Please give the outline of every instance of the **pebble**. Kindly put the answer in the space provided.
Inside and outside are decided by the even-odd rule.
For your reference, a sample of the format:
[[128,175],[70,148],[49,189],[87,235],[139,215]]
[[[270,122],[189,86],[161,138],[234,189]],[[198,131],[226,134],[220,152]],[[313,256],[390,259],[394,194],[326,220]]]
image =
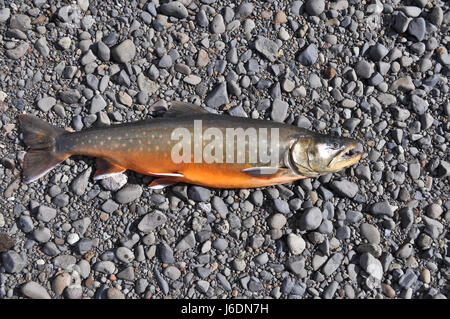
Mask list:
[[6,54],[8,58],[15,60],[17,60],[21,58],[28,52],[29,48],[29,44],[25,42],[26,43],[21,43],[16,46],[15,48],[6,50]]
[[189,14],[182,2],[178,1],[171,1],[173,2],[165,3],[163,4],[158,7],[158,11],[163,14],[169,16],[181,19],[187,18]]
[[47,291],[43,286],[38,283],[33,281],[29,281],[21,287],[21,290],[22,294],[29,298],[34,299],[51,299],[51,298]]
[[289,105],[288,103],[277,98],[278,99],[275,99],[272,105],[271,117],[273,121],[280,122],[284,122],[285,117],[286,118]]
[[278,56],[278,51],[279,49],[277,43],[267,38],[262,36],[258,36],[254,44],[255,44],[255,49],[271,62],[275,62],[277,60]]
[[8,273],[20,273],[26,265],[26,263],[18,253],[12,250],[11,250],[2,254],[2,265]]
[[325,1],[323,0],[307,0],[305,4],[305,9],[308,14],[312,16],[317,16],[321,14],[325,9]]
[[415,18],[409,23],[408,28],[407,30],[409,34],[416,38],[417,41],[421,41],[424,40],[426,32],[426,26],[425,21],[423,18],[419,17],[420,18]]
[[117,192],[115,196],[115,200],[119,203],[124,204],[129,203],[135,200],[140,197],[141,197],[143,190],[141,186],[140,185],[132,184],[127,184],[127,185]]
[[369,243],[374,244],[380,244],[380,234],[377,228],[374,226],[370,224],[366,223],[362,223],[360,227],[361,234],[367,239]]
[[217,85],[214,88],[207,96],[205,100],[206,105],[209,107],[216,109],[224,105],[225,105],[229,104],[229,100],[228,95],[226,84],[225,82],[222,82]]
[[311,208],[306,209],[302,215],[301,216],[299,222],[301,229],[308,230],[314,230],[318,228],[322,222],[322,213],[319,208],[315,207],[311,207]]
[[322,268],[322,272],[325,276],[329,276],[336,271],[341,264],[344,258],[344,256],[340,253],[335,253],[328,259]]
[[0,24],[5,23],[10,17],[10,9],[8,8],[3,8],[1,9],[0,10]]
[[358,185],[354,183],[347,180],[341,180],[337,181],[334,181],[330,184],[331,188],[341,196],[345,196],[351,198],[355,197],[359,189]]
[[373,256],[372,254],[368,253],[363,253],[360,258],[359,261],[361,268],[370,275],[379,280],[381,280],[383,276],[383,269],[380,261]]
[[364,79],[369,79],[372,75],[374,72],[374,65],[368,61],[362,60],[358,62],[355,67],[356,74],[360,77]]
[[273,215],[272,215],[268,221],[268,226],[272,229],[282,229],[286,223],[287,221],[286,217],[283,214],[277,213]]
[[384,202],[379,202],[372,205],[370,208],[369,212],[374,215],[376,216],[380,216],[385,215],[389,217],[393,217],[393,211],[392,206],[386,201],[382,201]]
[[36,216],[38,220],[39,220],[46,223],[51,221],[52,219],[56,217],[57,212],[56,209],[49,207],[41,205],[40,207],[39,205],[38,211]]
[[305,66],[310,66],[316,62],[319,56],[317,46],[314,44],[310,44],[299,54],[297,56],[297,61],[301,64]]
[[288,235],[286,240],[288,247],[290,251],[293,255],[297,255],[302,253],[306,246],[306,244],[304,240],[301,236],[297,235],[291,233],[291,234]]
[[135,45],[132,40],[128,39],[126,39],[118,45],[111,49],[110,53],[113,60],[119,63],[125,63],[129,62],[133,60],[136,54],[136,49]]
[[146,233],[150,233],[156,229],[158,227],[162,225],[166,222],[167,218],[161,211],[154,211],[154,212],[146,214],[139,223],[138,225],[138,229],[143,232]]

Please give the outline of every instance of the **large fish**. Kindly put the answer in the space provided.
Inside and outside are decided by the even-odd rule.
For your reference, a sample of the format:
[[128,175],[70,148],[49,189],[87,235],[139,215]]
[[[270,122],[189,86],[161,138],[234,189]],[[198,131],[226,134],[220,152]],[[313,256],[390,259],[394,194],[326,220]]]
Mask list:
[[[70,132],[51,125],[32,115],[24,114],[19,115],[20,126],[23,133],[23,140],[29,149],[24,158],[23,169],[24,182],[29,183],[38,179],[60,163],[72,155],[83,155],[97,157],[97,169],[93,179],[102,179],[129,169],[139,173],[156,177],[149,186],[153,188],[161,188],[176,183],[181,182],[219,188],[249,188],[280,184],[337,171],[354,164],[360,160],[362,154],[354,151],[357,147],[357,141],[347,138],[324,135],[290,125],[269,121],[234,117],[210,113],[198,106],[189,103],[173,102],[171,107],[164,117],[130,123],[90,128],[77,132]],[[235,133],[230,141],[228,133]],[[191,133],[188,140],[183,134]]]

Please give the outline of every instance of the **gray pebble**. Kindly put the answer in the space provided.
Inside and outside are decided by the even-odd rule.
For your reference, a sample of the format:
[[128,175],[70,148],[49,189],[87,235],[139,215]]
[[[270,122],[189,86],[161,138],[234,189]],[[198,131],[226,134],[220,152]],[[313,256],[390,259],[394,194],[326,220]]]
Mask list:
[[284,122],[285,118],[286,118],[288,109],[289,107],[288,103],[277,98],[273,101],[271,115],[272,120],[276,121],[277,122]]
[[162,225],[166,222],[167,218],[165,214],[164,214],[160,211],[156,210],[156,211],[146,214],[139,223],[138,225],[138,229],[143,232],[145,233],[149,233],[153,231],[158,227]]
[[301,63],[302,65],[306,66],[310,66],[316,62],[318,58],[318,50],[316,45],[314,44],[310,44],[297,56],[297,61]]
[[311,208],[306,209],[300,218],[299,223],[301,229],[308,230],[312,230],[317,229],[320,225],[322,221],[322,213],[319,208],[315,207],[311,207]]
[[381,280],[383,276],[383,269],[380,261],[373,256],[372,254],[368,253],[363,253],[360,258],[359,261],[361,268],[370,275],[379,280]]
[[325,9],[325,1],[323,0],[307,0],[307,2],[305,4],[305,9],[308,14],[312,16],[317,16],[321,14]]
[[56,217],[56,209],[49,207],[41,205],[42,206],[39,206],[37,215],[37,219],[46,223],[50,221],[54,218]]
[[220,107],[229,103],[229,102],[226,83],[222,82],[217,85],[214,88],[207,96],[205,100],[206,105],[209,107],[216,109]]
[[184,5],[179,1],[171,1],[173,2],[165,3],[163,4],[158,7],[158,11],[163,14],[169,16],[174,17],[179,19],[183,19],[187,17],[188,17],[188,12]]
[[26,261],[24,261],[21,255],[20,255],[16,252],[12,250],[11,250],[2,254],[2,265],[8,273],[17,273],[21,272],[26,265]]
[[273,62],[278,58],[278,45],[273,41],[269,39],[262,36],[258,36],[257,40],[255,42],[255,49],[270,61]]
[[188,190],[188,197],[198,202],[205,202],[209,200],[211,193],[212,192],[208,189],[204,187],[198,186],[191,186]]
[[369,243],[375,244],[379,244],[380,242],[380,234],[378,230],[375,226],[372,225],[367,223],[363,223],[360,227],[361,234],[369,241]]
[[116,193],[115,198],[117,202],[123,204],[131,202],[135,200],[141,196],[143,191],[142,187],[140,185],[132,184],[127,184],[127,185]]
[[51,298],[47,291],[44,287],[37,283],[33,281],[30,281],[21,287],[21,292],[27,297],[33,299],[51,299]]
[[113,48],[110,52],[113,60],[119,63],[126,63],[132,61],[134,57],[136,54],[136,48],[132,40],[128,39],[122,42],[118,45]]
[[393,217],[393,211],[391,205],[386,201],[382,201],[384,202],[379,202],[372,205],[369,210],[370,213],[376,216],[380,216],[385,215],[389,217]]

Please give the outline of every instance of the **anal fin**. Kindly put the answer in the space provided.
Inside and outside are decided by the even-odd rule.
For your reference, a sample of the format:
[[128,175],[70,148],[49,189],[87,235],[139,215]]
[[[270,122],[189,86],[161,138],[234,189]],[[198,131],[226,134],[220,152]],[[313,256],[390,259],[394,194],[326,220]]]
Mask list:
[[124,172],[126,169],[122,167],[112,163],[109,161],[105,159],[99,158],[97,158],[96,163],[96,171],[94,175],[94,180],[98,180],[110,177],[117,174]]
[[163,177],[161,178],[157,178],[153,180],[149,186],[151,190],[152,189],[156,190],[158,189],[162,189],[169,186],[173,185],[181,181],[179,180],[181,179],[174,177]]

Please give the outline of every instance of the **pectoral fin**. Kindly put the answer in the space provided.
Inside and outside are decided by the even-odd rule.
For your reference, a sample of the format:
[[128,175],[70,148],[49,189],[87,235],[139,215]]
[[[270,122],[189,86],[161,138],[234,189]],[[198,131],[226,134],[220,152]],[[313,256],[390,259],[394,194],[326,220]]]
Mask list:
[[96,163],[96,167],[97,167],[96,171],[94,175],[94,180],[98,180],[110,177],[123,172],[127,169],[112,163],[109,161],[105,159],[99,158],[97,158]]

